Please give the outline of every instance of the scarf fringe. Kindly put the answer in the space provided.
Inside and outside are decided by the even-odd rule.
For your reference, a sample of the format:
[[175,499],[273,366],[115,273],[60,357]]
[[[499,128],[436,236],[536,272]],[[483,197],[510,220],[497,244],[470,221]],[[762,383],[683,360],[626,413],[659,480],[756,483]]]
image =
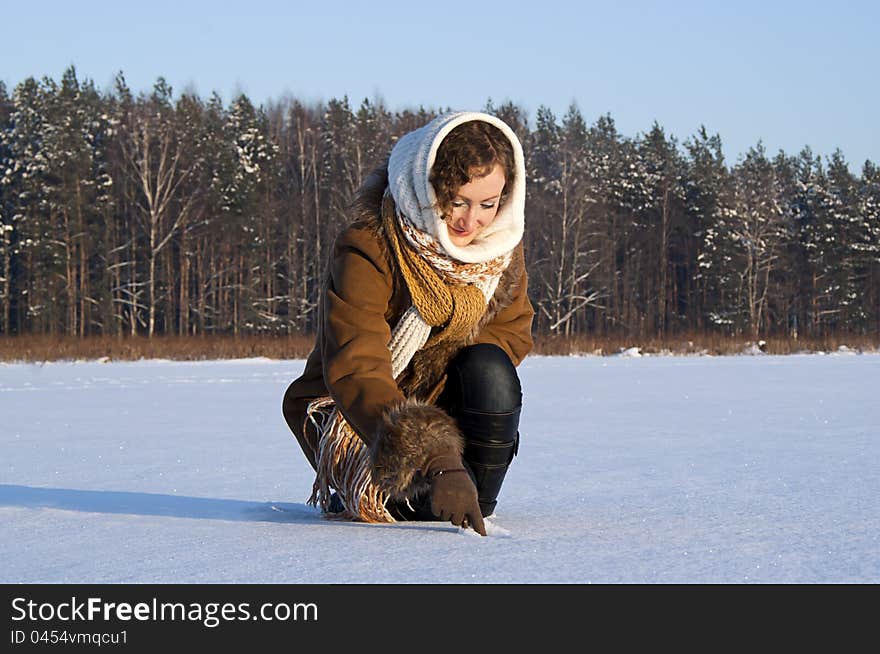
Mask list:
[[[369,452],[363,442],[341,414],[331,397],[317,398],[309,404],[306,412],[307,418],[314,426],[318,435],[317,467],[316,476],[308,505],[319,506],[326,515],[372,523],[396,522],[384,505],[389,497],[372,482]],[[345,509],[341,514],[329,514],[332,489],[335,490]]]

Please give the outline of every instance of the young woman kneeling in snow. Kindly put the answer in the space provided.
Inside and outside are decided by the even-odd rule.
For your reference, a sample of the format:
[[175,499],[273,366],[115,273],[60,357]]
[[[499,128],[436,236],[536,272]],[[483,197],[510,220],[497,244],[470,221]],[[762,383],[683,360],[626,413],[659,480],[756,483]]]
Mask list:
[[290,385],[283,399],[283,415],[317,474],[310,503],[319,504],[324,512],[371,522],[439,519],[486,534],[483,518],[493,513],[505,474],[517,450],[522,393],[516,367],[532,348],[531,325],[534,312],[527,295],[527,279],[522,246],[526,179],[521,144],[507,124],[489,114],[464,112],[443,115],[398,140],[386,164],[367,177],[357,193],[352,224],[336,238],[324,284],[317,341],[301,376]]

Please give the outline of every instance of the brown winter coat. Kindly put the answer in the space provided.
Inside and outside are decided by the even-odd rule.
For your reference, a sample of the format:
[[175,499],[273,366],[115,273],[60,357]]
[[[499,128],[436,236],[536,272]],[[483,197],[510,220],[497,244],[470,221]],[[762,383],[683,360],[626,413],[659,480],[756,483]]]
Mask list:
[[417,352],[397,383],[393,378],[388,346],[392,329],[411,304],[408,290],[387,245],[380,217],[381,199],[387,183],[387,169],[379,169],[366,179],[359,192],[353,209],[355,221],[336,238],[322,295],[316,346],[309,356],[303,374],[290,385],[284,397],[283,412],[312,467],[316,467],[317,444],[313,426],[305,424],[307,406],[314,398],[331,395],[343,415],[371,451],[374,480],[393,497],[405,497],[419,491],[416,472],[432,455],[453,449],[461,453],[461,437],[454,422],[445,412],[431,405],[443,389],[447,364],[462,347],[477,343],[490,343],[500,346],[517,366],[532,348],[531,325],[534,312],[527,295],[527,275],[520,243],[483,317],[464,340],[443,342]]

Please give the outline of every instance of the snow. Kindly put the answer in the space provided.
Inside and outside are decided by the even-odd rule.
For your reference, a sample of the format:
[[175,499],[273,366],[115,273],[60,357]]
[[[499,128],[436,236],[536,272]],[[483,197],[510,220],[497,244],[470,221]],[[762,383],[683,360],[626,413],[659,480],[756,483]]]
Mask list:
[[327,520],[306,503],[313,474],[280,416],[280,401],[287,384],[301,372],[304,361],[102,362],[0,365],[0,550],[2,583],[276,583],[814,583],[880,583],[880,402],[880,356],[873,354],[845,356],[615,357],[528,357],[520,368],[525,397],[521,444],[485,538],[440,521],[375,525]]
[[760,356],[765,354],[765,349],[766,345],[765,341],[760,341],[757,343],[749,343],[743,348],[742,354],[746,355],[755,356]]

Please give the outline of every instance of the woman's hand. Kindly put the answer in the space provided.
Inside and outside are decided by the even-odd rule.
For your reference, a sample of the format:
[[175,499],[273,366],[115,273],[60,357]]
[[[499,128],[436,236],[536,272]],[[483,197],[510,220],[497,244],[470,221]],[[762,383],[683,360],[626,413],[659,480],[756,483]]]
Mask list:
[[479,505],[477,490],[459,455],[451,454],[433,458],[425,467],[424,473],[431,483],[431,511],[443,520],[448,520],[458,526],[465,527],[470,526],[482,536],[486,536],[485,526]]

